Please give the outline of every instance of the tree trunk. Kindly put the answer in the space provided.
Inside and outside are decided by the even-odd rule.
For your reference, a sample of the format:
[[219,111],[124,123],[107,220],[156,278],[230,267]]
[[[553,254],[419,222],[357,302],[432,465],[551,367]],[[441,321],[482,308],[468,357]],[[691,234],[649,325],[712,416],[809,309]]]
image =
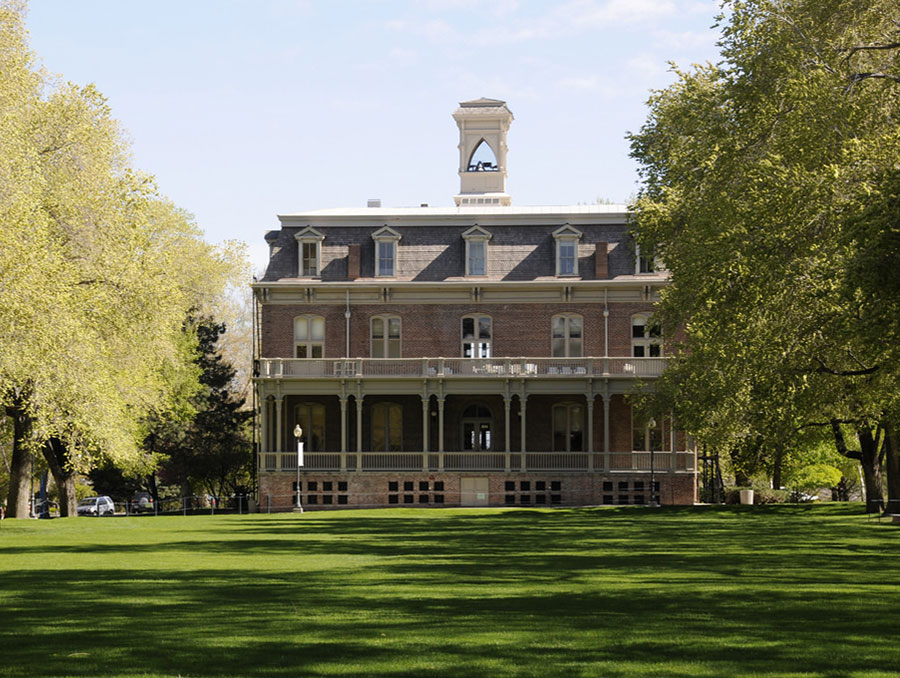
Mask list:
[[159,494],[156,473],[154,472],[147,475],[147,488],[152,498],[157,511],[159,510]]
[[50,438],[44,445],[42,449],[44,457],[47,461],[56,483],[59,496],[60,517],[69,517],[77,515],[77,501],[75,489],[75,473],[67,468],[68,464],[68,454],[65,445],[57,438]]
[[735,481],[735,485],[738,487],[748,487],[750,484],[750,477],[743,471],[738,468],[740,461],[740,452],[735,448],[733,448],[730,453],[732,464],[732,468],[734,469]]
[[851,450],[847,448],[843,433],[838,422],[834,420],[831,423],[837,451],[841,455],[859,461],[863,472],[863,481],[866,500],[866,513],[877,513],[883,508],[883,491],[881,466],[878,454],[878,442],[869,427],[857,427],[857,435],[861,450]]
[[772,479],[772,487],[776,490],[780,489],[782,485],[782,472],[784,453],[784,444],[780,439],[775,445]]
[[861,462],[864,478],[866,497],[866,513],[874,513],[881,511],[884,506],[882,471],[878,453],[878,443],[872,433],[871,429],[867,427],[857,429],[857,434],[860,444]]
[[6,414],[12,418],[14,427],[13,444],[7,505],[7,517],[30,518],[30,488],[33,469],[33,455],[26,447],[30,435],[31,425],[31,420],[22,405],[20,398],[16,397],[13,405],[6,407]]
[[888,498],[886,509],[889,513],[900,514],[900,453],[896,431],[893,426],[884,426],[885,434],[882,450],[884,454],[884,466],[887,480]]

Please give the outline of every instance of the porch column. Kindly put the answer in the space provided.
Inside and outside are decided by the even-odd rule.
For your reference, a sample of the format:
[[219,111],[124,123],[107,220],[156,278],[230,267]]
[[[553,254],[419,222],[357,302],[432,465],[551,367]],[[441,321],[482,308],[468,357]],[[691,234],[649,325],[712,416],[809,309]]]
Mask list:
[[429,410],[430,396],[427,394],[422,394],[422,418],[423,452],[428,454],[429,450]]
[[587,440],[588,462],[588,471],[594,471],[594,396],[589,393],[586,395],[587,417],[587,423],[588,433]]
[[511,396],[507,394],[504,394],[504,413],[505,417],[504,421],[505,427],[505,457],[504,459],[506,472],[510,472],[511,462],[510,458],[511,446],[510,436],[511,432],[510,418],[511,404]]
[[429,469],[428,456],[428,432],[429,400],[427,394],[422,394],[422,433],[423,437],[422,454],[422,467],[423,473],[427,473]]
[[505,451],[507,454],[511,452],[511,443],[510,439],[511,427],[510,417],[511,409],[511,395],[504,395],[505,429]]
[[[527,401],[527,395],[523,393],[519,395],[520,407],[520,442],[521,451],[524,455],[526,451],[526,423]],[[521,468],[525,468],[525,461],[523,457],[521,464]]]
[[[444,451],[444,410],[445,398],[438,398],[437,402],[438,404],[438,452],[442,454]],[[443,461],[441,459],[441,466],[443,465]]]
[[677,468],[677,457],[676,434],[674,419],[674,411],[670,409],[670,446],[671,450],[669,470],[670,473],[674,473]]
[[[363,403],[363,396],[359,393],[356,397],[356,419],[357,441],[357,453],[362,453],[362,441],[363,421],[362,417]],[[357,463],[357,471],[361,470],[360,465],[361,458],[358,458]]]
[[283,452],[283,398],[278,396],[275,400],[276,416],[276,452]]
[[606,393],[602,395],[603,405],[604,444],[604,460],[603,467],[604,471],[608,472],[610,468],[610,460],[609,456],[610,452],[610,419],[609,415],[610,403],[610,395]]
[[343,395],[339,397],[341,416],[341,445],[340,468],[342,472],[346,471],[347,436],[347,405],[348,397]]
[[341,453],[347,453],[347,427],[348,423],[347,418],[347,411],[348,397],[343,395],[339,397],[341,417]]
[[260,445],[260,451],[263,453],[269,451],[269,433],[271,412],[269,412],[270,404],[268,397],[260,399],[259,441]]

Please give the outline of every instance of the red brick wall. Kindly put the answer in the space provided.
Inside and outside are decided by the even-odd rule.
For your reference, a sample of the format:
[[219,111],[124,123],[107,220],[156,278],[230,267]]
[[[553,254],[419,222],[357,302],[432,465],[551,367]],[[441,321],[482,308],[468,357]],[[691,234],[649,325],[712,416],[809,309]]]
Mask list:
[[[402,319],[402,357],[457,357],[461,355],[461,317],[468,315],[487,315],[493,319],[492,353],[496,357],[549,356],[551,347],[551,320],[554,315],[567,312],[578,313],[584,320],[584,355],[601,357],[604,353],[604,329],[603,306],[599,304],[472,304],[464,305],[394,305],[390,304],[352,307],[350,357],[368,357],[371,353],[369,344],[370,319],[377,315],[396,315]],[[263,305],[261,326],[263,357],[293,358],[293,319],[306,313],[325,317],[325,358],[343,358],[345,349],[345,322],[343,305],[312,305]],[[610,355],[631,356],[631,317],[636,312],[650,312],[650,304],[611,304],[609,317]]]

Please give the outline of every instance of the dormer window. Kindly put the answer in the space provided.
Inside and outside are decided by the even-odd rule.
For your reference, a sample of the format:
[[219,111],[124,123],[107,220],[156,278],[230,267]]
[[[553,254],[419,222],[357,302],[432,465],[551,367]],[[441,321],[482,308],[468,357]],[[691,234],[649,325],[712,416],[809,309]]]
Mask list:
[[642,249],[639,244],[635,243],[635,274],[652,274],[665,268],[659,258],[655,256],[653,249],[646,247]]
[[463,233],[462,236],[465,241],[466,253],[466,268],[465,272],[466,276],[483,276],[487,274],[488,243],[492,236],[489,232],[476,225]]
[[325,235],[311,227],[307,227],[295,235],[298,245],[298,275],[301,277],[319,277],[321,274],[321,245]]
[[553,236],[556,242],[556,276],[578,276],[578,245],[583,233],[567,225],[565,225],[553,232]]
[[386,226],[373,233],[372,237],[375,243],[375,277],[392,277],[396,275],[397,263],[398,242],[401,238],[400,233]]

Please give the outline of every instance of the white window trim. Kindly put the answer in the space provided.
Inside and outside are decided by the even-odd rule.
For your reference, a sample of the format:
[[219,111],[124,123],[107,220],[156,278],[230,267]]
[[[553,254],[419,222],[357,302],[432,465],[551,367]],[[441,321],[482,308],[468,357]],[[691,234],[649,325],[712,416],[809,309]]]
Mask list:
[[[325,238],[324,234],[311,227],[308,227],[294,235],[297,242],[298,260],[298,277],[313,278],[317,278],[321,277],[321,245]],[[316,274],[309,273],[304,270],[304,265],[303,248],[304,244],[314,244],[316,255]]]
[[[634,357],[634,346],[639,345],[644,346],[645,349],[643,358],[656,357],[658,356],[650,356],[650,345],[657,345],[659,348],[659,357],[664,357],[664,344],[662,336],[652,337],[649,332],[648,328],[651,327],[650,316],[645,313],[639,313],[631,316],[630,326],[632,353],[632,357]],[[639,338],[633,336],[633,328],[639,321],[643,321],[640,323],[644,328],[643,337]]]
[[[313,345],[321,345],[322,359],[325,355],[325,320],[324,316],[313,314],[304,314],[293,318],[293,333],[294,357],[298,358],[298,346],[302,344],[307,346],[308,357],[311,357]],[[315,319],[321,319],[323,327],[323,337],[321,341],[312,340],[309,335],[311,334],[311,321]],[[297,337],[297,322],[302,319],[306,321],[307,325],[307,340],[300,342]]]
[[402,357],[402,338],[403,334],[402,323],[402,318],[394,314],[380,314],[371,317],[369,325],[370,357],[374,357],[376,339],[373,336],[375,320],[381,320],[384,324],[385,335],[380,339],[386,358],[388,352],[388,348],[390,344],[389,327],[391,320],[397,320],[400,325],[400,334],[398,339],[399,345],[399,354],[397,358]]
[[[482,359],[482,356],[476,355],[480,344],[487,343],[487,355],[483,358],[488,358],[493,357],[493,320],[492,316],[485,314],[465,314],[460,320],[460,355],[465,357],[465,346],[467,342],[463,333],[463,323],[465,319],[470,318],[474,320],[474,335],[470,342],[473,347],[471,358]],[[486,341],[478,337],[479,327],[478,319],[487,317],[490,321],[490,337]]]
[[[401,238],[401,234],[387,226],[386,225],[371,235],[375,243],[374,262],[374,273],[375,277],[382,277],[391,278],[396,277],[398,266],[398,244]],[[379,266],[379,245],[382,243],[387,243],[392,245],[393,254],[392,252],[393,271],[390,273],[382,273]]]
[[[555,275],[558,277],[577,277],[579,274],[579,244],[582,237],[582,232],[566,224],[553,232],[553,236],[555,240]],[[563,244],[573,244],[574,253],[573,270],[565,273],[561,272],[561,248]]]
[[634,271],[635,275],[641,275],[645,276],[650,275],[655,275],[660,271],[666,270],[662,261],[659,257],[654,256],[652,260],[651,271],[641,271],[641,259],[642,261],[640,245],[635,240],[634,248],[635,256]]
[[[466,231],[461,235],[465,241],[465,275],[468,277],[483,277],[487,275],[489,264],[489,248],[488,244],[493,234],[476,225]],[[471,261],[470,254],[470,248],[472,243],[483,243],[484,251],[484,273],[472,273],[470,266]]]
[[[584,317],[576,313],[562,313],[551,316],[551,329],[550,340],[551,342],[550,353],[552,357],[578,358],[584,356]],[[552,356],[553,351],[554,329],[554,323],[557,318],[563,318],[565,331],[563,337],[566,356]],[[570,331],[571,319],[578,319],[581,323],[581,353],[576,356],[571,355],[571,343],[572,339]]]

